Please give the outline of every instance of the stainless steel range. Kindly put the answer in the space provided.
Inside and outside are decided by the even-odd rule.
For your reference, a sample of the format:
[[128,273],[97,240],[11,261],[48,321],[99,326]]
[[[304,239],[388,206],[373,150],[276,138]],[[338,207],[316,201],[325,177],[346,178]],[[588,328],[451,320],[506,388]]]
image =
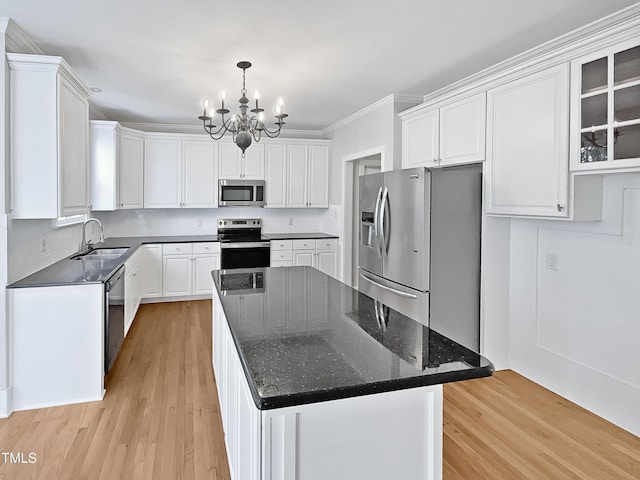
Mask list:
[[218,219],[218,234],[221,244],[221,269],[251,268],[266,267],[270,266],[270,241],[265,237],[261,235],[261,219]]

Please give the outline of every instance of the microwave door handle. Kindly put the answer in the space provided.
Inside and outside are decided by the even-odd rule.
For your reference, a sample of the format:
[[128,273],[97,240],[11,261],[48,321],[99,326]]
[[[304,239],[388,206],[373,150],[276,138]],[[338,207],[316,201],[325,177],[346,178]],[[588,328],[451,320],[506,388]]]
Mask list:
[[380,208],[380,229],[382,244],[381,250],[383,256],[387,256],[388,248],[387,227],[385,223],[385,213],[387,209],[388,203],[388,189],[385,185],[382,196]]
[[380,209],[383,187],[380,187],[377,195],[374,216],[374,234],[377,252],[381,259],[382,258],[381,239],[379,228],[379,217]]

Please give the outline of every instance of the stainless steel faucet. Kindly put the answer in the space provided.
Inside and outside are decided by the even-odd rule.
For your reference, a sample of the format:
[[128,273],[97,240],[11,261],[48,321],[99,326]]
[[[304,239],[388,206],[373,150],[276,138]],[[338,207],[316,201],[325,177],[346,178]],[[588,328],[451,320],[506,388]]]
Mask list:
[[100,229],[100,242],[104,242],[104,232],[103,227],[101,223],[97,218],[92,217],[87,219],[83,222],[82,231],[82,237],[80,249],[82,252],[90,248],[93,244],[90,239],[86,241],[86,225],[92,221],[96,221]]

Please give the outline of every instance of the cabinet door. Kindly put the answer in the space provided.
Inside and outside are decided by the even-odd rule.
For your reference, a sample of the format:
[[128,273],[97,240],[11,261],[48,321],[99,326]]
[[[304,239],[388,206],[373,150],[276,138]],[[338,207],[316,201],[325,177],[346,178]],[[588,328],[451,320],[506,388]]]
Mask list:
[[216,150],[217,144],[210,140],[209,141],[183,140],[183,169],[184,179],[183,183],[184,201],[183,207],[198,208],[212,208],[217,207],[216,162]]
[[494,214],[563,217],[567,216],[568,162],[568,65],[561,65],[490,90],[487,97],[488,113],[486,188],[486,212]]
[[445,106],[440,109],[440,166],[479,162],[485,159],[486,96],[484,92],[478,95]]
[[143,186],[144,180],[143,173],[144,151],[144,141],[143,137],[121,133],[119,142],[118,177],[119,209],[138,209],[143,208]]
[[145,245],[144,270],[145,270],[144,281],[145,286],[142,296],[145,298],[158,297],[162,296],[163,291],[162,286],[163,268],[162,249],[161,245]]
[[219,162],[218,179],[240,179],[242,171],[241,168],[241,164],[240,149],[233,143],[221,143],[219,145]]
[[337,277],[337,251],[318,250],[316,256],[316,268],[325,273],[335,278]]
[[266,190],[266,207],[271,208],[281,208],[286,207],[287,179],[286,160],[286,145],[265,145],[265,152]]
[[176,139],[152,138],[146,138],[144,157],[144,208],[179,208],[181,204],[181,157],[180,140]]
[[328,208],[329,155],[329,146],[309,146],[308,171],[308,181],[307,185],[308,191],[307,199],[309,207],[324,208]]
[[315,254],[315,250],[293,250],[293,266],[315,266],[314,261]]
[[163,257],[163,296],[183,296],[191,294],[192,272],[192,257],[189,253],[188,255],[172,255]]
[[255,179],[262,180],[265,178],[264,173],[264,144],[258,144],[254,142],[245,152],[245,157],[242,162],[243,166],[242,179]]
[[59,76],[59,130],[60,140],[59,147],[60,155],[59,164],[61,169],[60,176],[60,189],[59,194],[60,202],[59,215],[63,216],[86,213],[88,209],[89,191],[88,186],[89,182],[88,131],[89,125],[87,100],[71,86],[64,77]]
[[194,274],[193,289],[192,293],[195,295],[202,294],[211,294],[213,286],[211,272],[220,268],[220,256],[217,254],[210,255],[194,256],[193,262],[194,266]]
[[260,480],[261,460],[261,432],[260,428],[261,413],[256,407],[249,389],[242,367],[238,364],[237,400],[238,409],[237,416],[238,420],[237,427],[237,465],[234,472],[237,479],[256,480]]
[[306,207],[308,202],[307,197],[307,165],[308,147],[303,145],[289,145],[287,148],[287,173],[288,181],[287,206],[293,208],[302,208]]
[[403,168],[410,168],[420,166],[432,167],[438,163],[439,153],[439,111],[436,109],[403,121],[402,126],[402,164]]

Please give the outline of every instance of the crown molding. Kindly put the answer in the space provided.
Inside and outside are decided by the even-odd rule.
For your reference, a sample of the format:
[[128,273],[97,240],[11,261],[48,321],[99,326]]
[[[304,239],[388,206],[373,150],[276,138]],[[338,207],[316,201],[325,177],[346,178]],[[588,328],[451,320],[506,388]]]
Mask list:
[[5,51],[8,52],[15,53],[34,54],[39,55],[43,54],[42,50],[38,47],[24,31],[11,19],[7,17],[0,17],[0,32],[5,33]]
[[90,120],[98,120],[109,121],[110,119],[101,111],[94,105],[90,102],[89,103],[89,112]]
[[583,55],[640,35],[640,2],[558,37],[446,86],[424,96],[423,103],[402,112],[401,118],[427,107],[466,95],[472,95],[500,83],[577,58]]
[[391,94],[374,103],[326,127],[321,131],[323,136],[327,136],[331,132],[337,129],[345,126],[379,109],[389,105],[397,103],[412,104],[418,103],[424,100],[422,96],[399,94]]
[[[153,133],[166,133],[189,134],[196,134],[209,137],[204,131],[202,125],[167,124],[136,122],[119,122],[122,126],[144,132]],[[315,130],[305,130],[283,129],[278,137],[283,139],[290,138],[317,139],[322,139],[321,131]],[[262,140],[268,139],[263,137]]]

